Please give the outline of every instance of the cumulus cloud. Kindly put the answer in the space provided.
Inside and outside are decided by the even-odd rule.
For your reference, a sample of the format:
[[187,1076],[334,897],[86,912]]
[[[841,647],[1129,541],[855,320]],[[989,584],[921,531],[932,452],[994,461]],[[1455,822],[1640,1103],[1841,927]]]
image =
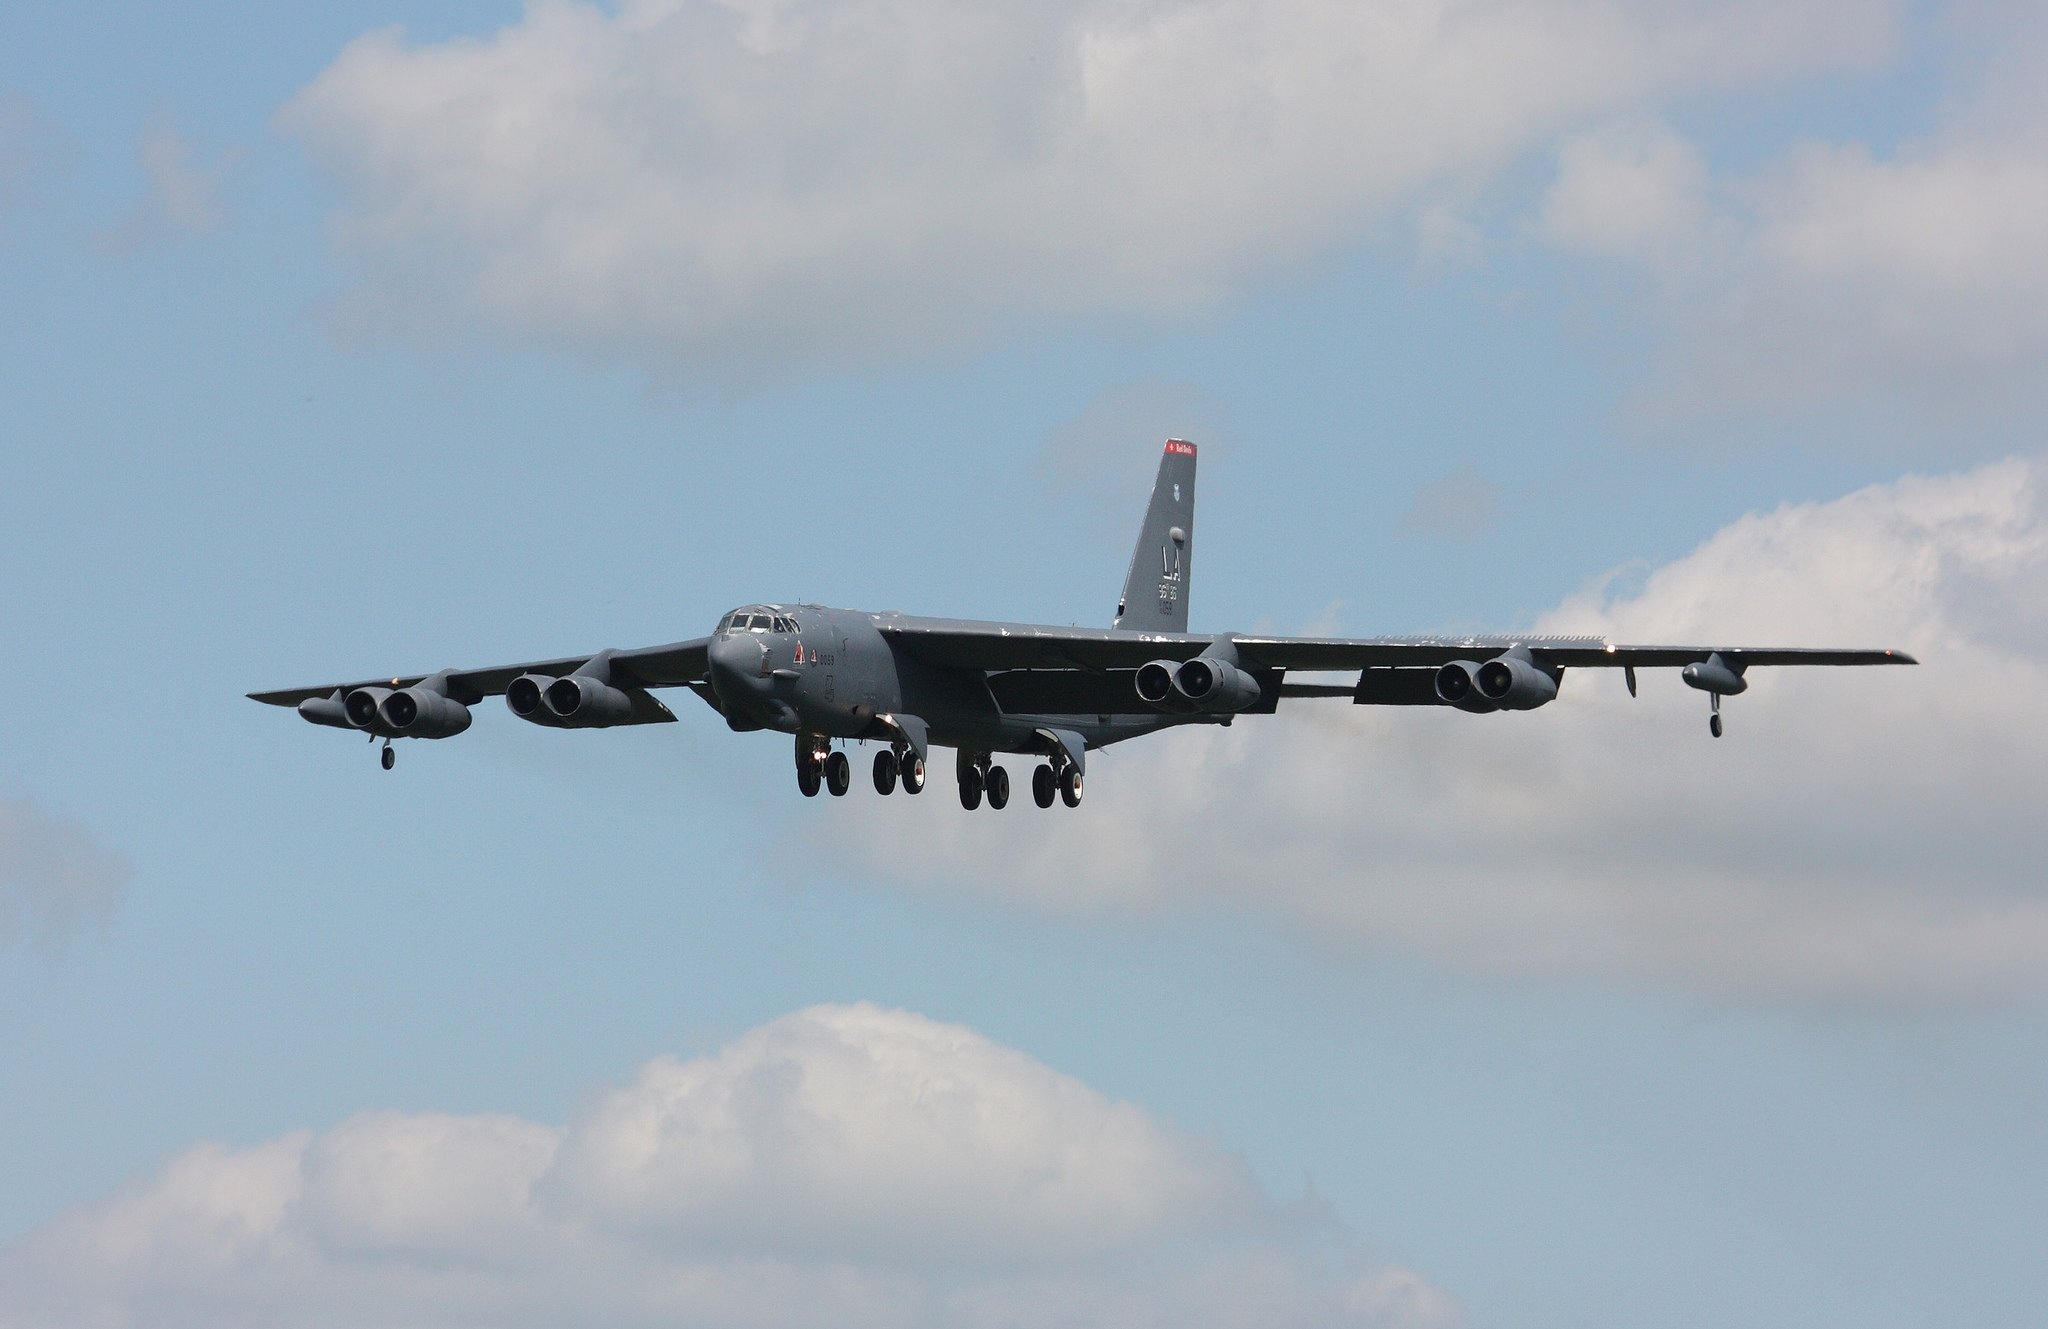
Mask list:
[[59,940],[79,918],[101,914],[110,909],[124,887],[130,873],[125,861],[98,845],[81,827],[43,813],[30,800],[0,798],[0,943],[20,937]]
[[2038,998],[2048,991],[2048,889],[2042,877],[2037,791],[2048,783],[2048,719],[2030,700],[2048,689],[2048,523],[2041,466],[2015,461],[1951,476],[1916,478],[1743,518],[1625,595],[1598,586],[1548,612],[1531,630],[1603,633],[1618,641],[1897,646],[1920,656],[1921,669],[1754,670],[1750,692],[1728,702],[1729,737],[1708,738],[1705,699],[1666,672],[1644,673],[1639,701],[1609,671],[1572,672],[1557,703],[1534,713],[1473,716],[1450,710],[1304,702],[1224,728],[1193,728],[1093,755],[1089,801],[1079,812],[968,814],[895,800],[837,812],[830,843],[867,845],[877,866],[934,890],[983,892],[1055,912],[1227,909],[1289,929],[1343,957],[1393,953],[1484,976],[1627,983],[1714,1000],[1909,1006]]
[[968,1029],[861,1004],[809,1008],[760,1027],[711,1056],[650,1061],[627,1084],[601,1092],[562,1129],[508,1117],[367,1112],[325,1132],[300,1132],[247,1149],[197,1145],[110,1199],[74,1210],[0,1255],[0,1326],[147,1322],[164,1326],[694,1324],[829,1325],[1449,1325],[1460,1319],[1455,1302],[1408,1270],[1375,1265],[1285,1222],[1236,1159]]
[[1846,409],[1862,424],[1879,423],[1902,406],[1916,408],[1910,419],[1985,419],[2042,401],[2037,367],[2048,352],[2048,133],[2048,30],[2012,42],[1976,82],[1957,92],[1940,128],[1889,148],[1853,141],[1803,140],[1753,173],[1709,178],[1698,149],[1659,123],[1631,120],[1573,135],[1559,149],[1557,175],[1540,211],[1543,233],[1567,247],[1602,256],[1649,278],[1671,333],[1667,356],[1641,404],[1646,418],[1661,423],[1744,414],[1789,415]]
[[625,0],[614,10],[548,0],[491,37],[411,44],[395,29],[359,38],[280,114],[346,187],[342,235],[367,266],[375,307],[388,316],[426,322],[453,310],[493,328],[697,358],[865,354],[951,344],[1031,317],[1084,311],[1171,317],[1208,306],[1258,277],[1358,240],[1379,218],[1436,190],[1468,188],[1515,154],[1585,121],[1672,95],[1750,87],[1883,60],[1895,37],[1892,0],[1515,0],[1265,3],[1254,0],[1066,0],[1029,6],[924,0]]

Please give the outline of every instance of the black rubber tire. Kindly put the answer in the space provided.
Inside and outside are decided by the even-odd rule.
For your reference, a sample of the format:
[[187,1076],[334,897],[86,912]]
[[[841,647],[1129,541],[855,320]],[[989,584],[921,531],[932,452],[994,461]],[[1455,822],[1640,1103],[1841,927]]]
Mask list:
[[807,798],[815,797],[820,793],[822,786],[822,773],[819,763],[812,761],[806,761],[797,766],[797,781],[800,792]]
[[1049,764],[1041,764],[1033,771],[1032,788],[1035,803],[1041,808],[1050,808],[1058,796],[1058,777]]
[[395,750],[387,745],[382,751],[380,760],[383,769],[387,771],[393,769],[395,762]]
[[991,766],[985,777],[986,793],[988,804],[992,810],[1000,810],[1007,805],[1010,792],[1010,783],[1006,769],[1000,766]]
[[970,811],[977,809],[981,804],[983,796],[983,785],[979,778],[961,779],[958,786],[960,802],[963,808]]
[[924,761],[912,752],[906,752],[899,764],[899,775],[904,793],[914,795],[921,792],[925,785],[926,773]]
[[896,756],[892,750],[884,749],[876,753],[873,766],[873,781],[878,794],[887,796],[894,792],[898,781],[898,766]]
[[833,751],[826,757],[824,776],[827,790],[833,797],[843,797],[851,788],[851,764],[844,751]]
[[1083,789],[1082,775],[1078,767],[1069,765],[1060,775],[1060,795],[1068,808],[1078,807],[1082,799]]
[[1710,734],[1715,738],[1722,737],[1724,730],[1723,723],[1719,714],[1712,714],[1710,718]]

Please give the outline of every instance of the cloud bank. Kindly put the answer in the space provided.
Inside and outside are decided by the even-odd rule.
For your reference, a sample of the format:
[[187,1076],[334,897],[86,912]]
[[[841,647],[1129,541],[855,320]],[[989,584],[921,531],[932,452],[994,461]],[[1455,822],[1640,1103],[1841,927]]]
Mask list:
[[1923,659],[1919,670],[1757,671],[1750,692],[1728,703],[1729,737],[1708,738],[1705,699],[1665,672],[1644,674],[1640,701],[1604,671],[1569,674],[1559,701],[1536,713],[1491,715],[1307,701],[1230,727],[1187,730],[1094,755],[1089,800],[1079,812],[960,813],[943,781],[922,802],[862,800],[820,831],[833,846],[864,845],[877,872],[1057,912],[1221,910],[1288,928],[1339,957],[1398,956],[1494,978],[1616,982],[1715,1001],[1910,1006],[2037,999],[2048,994],[2048,898],[2037,795],[2048,769],[2048,523],[2041,467],[2016,460],[1957,475],[1907,480],[1741,519],[1625,596],[1594,588],[1547,613],[1533,630],[1606,633],[1616,640],[1900,646]]
[[563,1129],[508,1117],[367,1111],[325,1132],[302,1131],[247,1149],[199,1144],[113,1197],[72,1211],[0,1255],[0,1326],[202,1326],[641,1325],[1450,1325],[1460,1320],[1455,1303],[1409,1271],[1372,1265],[1284,1220],[1234,1158],[965,1028],[857,1004],[814,1007],[763,1025],[711,1056],[649,1061],[627,1084],[601,1092]]
[[2048,103],[2048,24],[2012,15],[1980,40],[1999,47],[1985,70],[1952,95],[1938,127],[1890,146],[1806,138],[1751,172],[1713,174],[1700,148],[1655,120],[1625,119],[1567,137],[1559,149],[1557,173],[1540,210],[1540,231],[1550,241],[1644,276],[1671,337],[1667,355],[1642,404],[1650,418],[1724,417],[1740,411],[1792,415],[1846,407],[1864,424],[1877,423],[1904,402],[1948,425],[2041,404],[2039,365],[2048,353]]
[[1895,42],[1897,3],[1853,0],[1510,0],[1260,3],[1255,0],[1065,0],[1033,5],[896,0],[625,0],[614,9],[546,0],[489,38],[411,44],[395,29],[356,40],[279,117],[344,184],[342,231],[384,316],[428,325],[450,313],[491,329],[695,359],[865,356],[946,346],[1032,318],[1092,312],[1177,317],[1360,238],[1395,208],[1471,190],[1517,153],[1606,115],[1672,97],[1758,87],[1883,62]]

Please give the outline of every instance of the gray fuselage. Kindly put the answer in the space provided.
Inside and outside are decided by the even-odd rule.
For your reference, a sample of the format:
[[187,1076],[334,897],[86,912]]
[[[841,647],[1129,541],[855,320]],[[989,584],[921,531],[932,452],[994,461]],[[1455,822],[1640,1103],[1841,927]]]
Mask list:
[[1215,721],[1216,717],[1098,711],[1006,710],[998,701],[985,671],[927,666],[899,649],[878,629],[880,623],[944,626],[954,621],[815,606],[752,605],[724,616],[708,645],[708,680],[729,725],[738,730],[764,729],[845,739],[890,738],[889,718],[907,714],[923,720],[933,744],[973,751],[1030,753],[1046,751],[1045,730],[1065,730],[1079,735],[1093,748],[1181,723]]

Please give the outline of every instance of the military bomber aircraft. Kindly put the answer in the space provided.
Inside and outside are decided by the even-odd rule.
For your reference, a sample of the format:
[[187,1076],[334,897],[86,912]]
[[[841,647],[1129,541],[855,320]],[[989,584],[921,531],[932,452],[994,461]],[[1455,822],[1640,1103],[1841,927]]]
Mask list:
[[[256,701],[295,708],[305,720],[383,740],[382,765],[393,767],[393,738],[451,738],[470,727],[472,706],[498,694],[521,720],[551,728],[580,729],[671,722],[676,718],[652,690],[686,687],[737,731],[772,730],[793,736],[797,784],[804,796],[847,794],[853,780],[845,740],[876,740],[872,772],[878,793],[921,791],[932,746],[955,748],[959,799],[967,809],[1006,806],[1011,782],[995,753],[1035,756],[1031,790],[1039,807],[1080,804],[1087,751],[1187,723],[1230,723],[1239,715],[1272,713],[1283,699],[1348,697],[1356,705],[1439,705],[1473,713],[1530,710],[1550,703],[1570,669],[1620,668],[1632,696],[1638,667],[1677,667],[1685,683],[1709,695],[1712,736],[1723,734],[1721,699],[1744,692],[1751,666],[1914,664],[1897,650],[1615,645],[1601,638],[1522,635],[1340,639],[1187,632],[1194,524],[1195,444],[1168,440],[1111,628],[1089,629],[917,617],[809,605],[752,604],[726,613],[710,636],[664,645],[578,654],[542,661],[248,694]],[[1293,681],[1289,675],[1341,672],[1358,676],[1346,683]]]

